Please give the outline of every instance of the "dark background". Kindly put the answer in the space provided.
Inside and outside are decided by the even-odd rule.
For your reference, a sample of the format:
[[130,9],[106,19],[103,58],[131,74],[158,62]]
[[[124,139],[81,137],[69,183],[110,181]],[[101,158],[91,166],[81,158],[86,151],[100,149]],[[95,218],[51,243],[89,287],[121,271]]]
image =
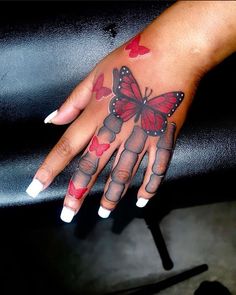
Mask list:
[[[173,2],[122,2],[39,3],[21,2],[0,4],[0,130],[1,137],[0,152],[0,222],[1,233],[0,254],[1,267],[0,276],[2,294],[11,294],[22,291],[26,294],[48,292],[56,292],[66,294],[104,294],[108,291],[155,281],[166,276],[158,257],[151,259],[157,263],[156,277],[153,273],[153,266],[148,267],[148,262],[151,258],[152,250],[148,259],[138,254],[132,258],[132,268],[126,265],[124,256],[116,260],[123,251],[132,252],[136,243],[143,249],[141,239],[147,239],[149,247],[155,244],[151,236],[143,236],[139,230],[140,224],[151,221],[158,229],[158,223],[167,217],[171,219],[171,212],[181,208],[187,208],[183,216],[193,216],[198,212],[201,219],[230,231],[235,221],[227,218],[229,207],[235,208],[235,176],[236,152],[235,96],[236,90],[235,77],[236,55],[231,56],[205,76],[200,84],[186,122],[178,140],[172,162],[165,181],[157,197],[151,201],[146,210],[139,210],[135,207],[136,193],[145,169],[145,158],[128,194],[109,221],[103,221],[97,217],[97,211],[105,180],[109,172],[110,163],[99,179],[81,211],[71,225],[65,225],[59,219],[60,212],[67,184],[78,158],[62,173],[48,190],[35,200],[31,200],[24,192],[39,164],[67,127],[46,125],[42,123],[45,116],[57,107],[100,59],[134,35]],[[182,247],[187,254],[189,248],[169,242],[168,236],[172,232],[178,232],[178,215],[172,227],[164,222],[163,229],[168,248]],[[226,260],[232,254],[232,265],[235,259],[235,242],[227,235],[225,249],[230,248],[232,252],[213,255],[213,261]],[[125,280],[121,273],[122,267],[129,269],[130,274],[135,273],[136,265],[145,264],[147,261],[145,274],[139,274],[133,281]],[[190,221],[188,230],[193,227],[194,236],[191,243],[206,239],[203,245],[214,244],[214,240],[208,241],[203,232],[197,233]],[[230,278],[236,271],[227,262],[224,266],[214,263],[212,277],[223,278],[215,271],[220,267],[227,266]],[[214,209],[215,213],[197,206],[210,204],[214,205],[222,203],[223,214],[220,209]],[[195,252],[196,261],[206,263],[208,252],[204,254]],[[193,261],[187,261],[183,267],[175,263],[174,272],[193,266]],[[108,259],[107,261],[97,261],[91,251]],[[109,278],[109,273],[117,270],[116,281]],[[110,252],[109,246],[119,245],[115,254]],[[208,220],[206,215],[213,213],[212,220]],[[90,281],[88,275],[97,278]],[[123,266],[118,263],[119,259],[124,262]]]

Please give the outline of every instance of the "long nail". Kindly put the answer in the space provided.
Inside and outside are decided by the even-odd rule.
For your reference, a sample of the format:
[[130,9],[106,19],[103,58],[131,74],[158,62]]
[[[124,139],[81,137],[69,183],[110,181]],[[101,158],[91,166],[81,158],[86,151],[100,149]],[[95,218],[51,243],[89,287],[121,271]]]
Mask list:
[[57,115],[58,111],[59,110],[56,110],[54,111],[47,116],[44,120],[45,125],[46,124],[48,123],[52,123],[51,120]]
[[32,180],[32,181],[26,190],[26,193],[33,198],[35,198],[43,189],[43,185],[39,180],[35,178],[35,179]]
[[102,218],[108,218],[111,212],[111,210],[106,209],[101,206],[100,207],[98,211],[98,215]]
[[136,206],[140,208],[141,208],[145,207],[149,200],[150,199],[140,198],[142,197],[138,198],[137,203],[136,201]]
[[60,216],[61,220],[67,223],[70,223],[75,215],[75,211],[72,210],[72,209],[65,206],[63,208]]

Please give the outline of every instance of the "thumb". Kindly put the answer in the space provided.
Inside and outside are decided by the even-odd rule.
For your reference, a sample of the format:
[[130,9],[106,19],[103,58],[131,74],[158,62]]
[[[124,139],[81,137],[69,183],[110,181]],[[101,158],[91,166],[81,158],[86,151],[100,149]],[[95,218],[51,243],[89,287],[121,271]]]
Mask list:
[[69,123],[74,120],[87,105],[88,104],[90,100],[93,87],[93,83],[94,71],[93,71],[80,83],[79,83],[59,109],[55,111],[50,114],[45,118],[44,123],[52,123],[57,125],[61,125]]

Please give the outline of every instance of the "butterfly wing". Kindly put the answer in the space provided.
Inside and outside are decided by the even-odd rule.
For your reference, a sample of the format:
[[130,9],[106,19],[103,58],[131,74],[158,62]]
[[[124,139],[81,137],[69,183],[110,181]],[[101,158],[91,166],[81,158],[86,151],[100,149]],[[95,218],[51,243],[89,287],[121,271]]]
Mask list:
[[170,117],[175,111],[182,101],[184,97],[184,92],[169,92],[156,97],[148,101],[142,111],[141,116],[141,124],[146,133],[153,136],[157,136],[165,132],[167,124],[167,117]]
[[143,55],[149,53],[150,51],[147,47],[143,46],[139,46],[138,49],[138,55]]
[[118,71],[118,74],[116,70],[113,71],[113,82],[115,86],[114,92],[118,98],[120,98],[124,97],[130,99],[139,100],[137,101],[142,102],[142,95],[139,87],[138,84],[129,68],[125,66],[122,66],[119,73]]
[[167,125],[167,121],[165,116],[161,113],[155,111],[150,108],[146,108],[146,107],[142,110],[141,117],[141,125],[145,132],[149,135],[154,136],[158,136],[162,134],[165,130]]
[[89,151],[91,152],[97,149],[97,148],[99,144],[98,139],[95,135],[92,139],[92,141],[89,147]]
[[101,100],[102,98],[107,96],[111,94],[112,93],[111,89],[110,89],[106,87],[101,87],[96,93],[96,100]]
[[180,92],[171,92],[163,94],[159,96],[153,98],[147,102],[147,105],[156,111],[160,112],[164,114],[169,117],[173,114],[184,98],[184,93],[179,91]]
[[113,114],[118,118],[120,118],[125,122],[129,120],[131,118],[138,112],[140,108],[138,104],[133,101],[131,101],[127,98],[124,97],[119,99],[120,98],[114,97],[111,102],[110,105],[110,109]]
[[103,153],[110,148],[110,144],[99,144],[99,145],[96,151],[96,154],[98,157],[102,156]]
[[138,48],[140,39],[141,37],[141,35],[139,35],[135,37],[127,44],[129,45],[126,45],[125,50],[133,50]]
[[140,109],[140,105],[142,101],[142,97],[140,89],[137,82],[128,67],[122,66],[119,72],[116,68],[113,72],[113,91],[116,96],[112,100],[110,104],[110,112],[120,118],[124,121],[126,121],[133,117]]
[[72,180],[70,180],[69,185],[68,191],[70,195],[76,198],[76,199],[80,199],[88,189],[89,188],[80,188],[76,189]]
[[95,83],[93,87],[92,92],[96,92],[100,90],[103,85],[104,79],[104,74],[102,74],[104,73],[100,74]]

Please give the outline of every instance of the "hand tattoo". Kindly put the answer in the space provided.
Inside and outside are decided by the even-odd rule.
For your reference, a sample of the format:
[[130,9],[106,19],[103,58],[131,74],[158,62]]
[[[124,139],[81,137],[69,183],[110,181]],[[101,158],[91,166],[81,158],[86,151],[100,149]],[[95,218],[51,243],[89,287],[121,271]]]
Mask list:
[[140,40],[141,36],[140,34],[134,38],[126,45],[125,50],[130,50],[129,53],[129,57],[132,58],[138,57],[140,55],[144,55],[150,52],[150,48],[149,50],[147,47],[139,45]]
[[104,78],[104,74],[102,74],[104,73],[100,74],[95,83],[93,87],[92,92],[95,92],[96,94],[96,100],[101,100],[102,98],[107,96],[111,94],[112,93],[111,89],[103,86]]
[[[110,113],[105,119],[102,126],[92,140],[87,151],[81,158],[79,162],[78,167],[72,178],[73,183],[79,183],[81,188],[81,192],[85,193],[93,175],[97,172],[100,158],[109,148],[111,144],[115,139],[117,134],[120,133],[123,123],[133,118],[136,124],[126,141],[118,161],[111,174],[111,178],[105,195],[106,199],[115,203],[119,201],[126,187],[129,183],[132,177],[134,168],[138,161],[139,155],[143,152],[148,136],[160,137],[157,146],[156,156],[152,169],[152,174],[146,186],[146,191],[151,194],[155,193],[166,171],[171,158],[174,143],[174,139],[176,127],[174,123],[168,123],[167,118],[173,114],[184,98],[184,93],[180,91],[170,92],[148,99],[153,92],[146,87],[143,96],[138,84],[128,67],[122,66],[120,70],[116,69],[113,70],[113,90],[114,96],[111,100],[109,107]],[[99,97],[97,89],[107,88],[102,86],[104,78],[101,74],[95,84],[100,85],[94,90]],[[139,44],[140,35],[125,47],[131,50],[130,55],[132,51],[131,44]],[[69,189],[69,194],[72,196],[77,194],[72,194]],[[81,197],[82,193],[76,193]],[[137,54],[133,52],[132,55]]]

